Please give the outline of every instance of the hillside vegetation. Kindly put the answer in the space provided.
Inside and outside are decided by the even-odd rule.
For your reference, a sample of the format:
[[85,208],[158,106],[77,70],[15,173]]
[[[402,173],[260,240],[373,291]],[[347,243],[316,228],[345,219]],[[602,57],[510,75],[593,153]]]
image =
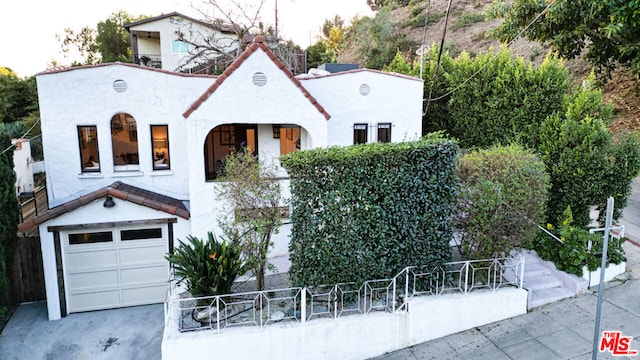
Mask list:
[[[373,68],[383,68],[399,49],[409,62],[418,61],[417,51],[423,43],[427,46],[440,44],[444,35],[444,47],[453,57],[465,51],[472,56],[499,48],[501,44],[489,35],[489,31],[497,27],[501,20],[485,20],[485,11],[491,4],[493,0],[459,0],[452,2],[448,20],[445,15],[449,1],[445,0],[420,1],[412,0],[405,6],[399,6],[393,10],[379,9],[377,19],[352,19],[352,27],[345,29],[344,39],[337,50],[336,62],[357,63],[364,67]],[[613,117],[608,129],[613,133],[627,132],[640,129],[640,87],[637,77],[630,76],[623,68],[614,72],[612,79],[603,86],[603,93],[606,101],[610,102],[614,107]],[[550,49],[546,45],[520,38],[508,45],[512,55],[522,57],[526,62],[536,66],[541,64]],[[572,76],[573,82],[580,83],[589,75],[591,69],[590,64],[581,58],[564,61]],[[374,23],[365,34],[362,30],[362,23],[368,21]],[[389,11],[388,20],[381,16],[384,11]],[[445,34],[445,20],[447,25]]]

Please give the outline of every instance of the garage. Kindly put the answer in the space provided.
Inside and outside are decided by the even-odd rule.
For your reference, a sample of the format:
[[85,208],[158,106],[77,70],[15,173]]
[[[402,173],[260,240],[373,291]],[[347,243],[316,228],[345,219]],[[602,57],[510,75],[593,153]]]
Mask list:
[[65,297],[68,313],[114,308],[163,302],[166,296],[169,266],[164,257],[169,250],[168,227],[166,223],[147,226],[104,228],[68,231],[60,233]]

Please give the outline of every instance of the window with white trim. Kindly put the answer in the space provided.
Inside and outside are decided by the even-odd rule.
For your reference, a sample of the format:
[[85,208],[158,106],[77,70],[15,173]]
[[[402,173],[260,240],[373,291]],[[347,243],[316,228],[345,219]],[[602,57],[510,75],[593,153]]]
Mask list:
[[391,142],[391,130],[392,124],[390,123],[378,123],[377,128],[377,138],[378,142],[386,143]]
[[353,144],[362,144],[367,143],[368,124],[354,124],[353,128],[354,140]]

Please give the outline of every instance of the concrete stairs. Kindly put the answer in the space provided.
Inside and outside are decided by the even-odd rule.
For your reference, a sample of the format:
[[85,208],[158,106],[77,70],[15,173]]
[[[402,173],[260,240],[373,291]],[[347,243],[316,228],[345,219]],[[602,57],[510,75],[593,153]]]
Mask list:
[[578,292],[582,290],[583,286],[576,286],[575,282],[577,277],[569,278],[567,274],[556,269],[553,263],[542,260],[534,251],[528,250],[523,250],[521,254],[525,259],[523,288],[528,291],[528,310],[559,300],[577,295]]

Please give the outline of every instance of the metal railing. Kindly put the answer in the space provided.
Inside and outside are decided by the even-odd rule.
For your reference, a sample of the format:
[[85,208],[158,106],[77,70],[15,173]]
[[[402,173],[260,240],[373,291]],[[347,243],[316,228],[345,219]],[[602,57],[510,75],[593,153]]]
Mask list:
[[355,283],[343,283],[330,286],[298,287],[202,297],[192,297],[180,298],[173,283],[169,292],[169,298],[165,303],[165,319],[167,328],[172,329],[178,321],[177,331],[181,332],[201,330],[212,330],[219,334],[223,329],[240,326],[264,327],[277,322],[303,323],[318,318],[337,318],[354,314],[366,315],[372,312],[389,312],[408,311],[408,300],[415,296],[439,296],[449,293],[459,293],[465,295],[478,290],[494,291],[507,286],[522,288],[524,269],[524,257],[452,262],[433,268],[422,266],[412,266],[404,269],[393,278],[366,281],[358,288]]
[[162,68],[162,66],[161,55],[157,54],[139,54],[135,56],[134,61],[137,64],[149,67],[156,68]]

